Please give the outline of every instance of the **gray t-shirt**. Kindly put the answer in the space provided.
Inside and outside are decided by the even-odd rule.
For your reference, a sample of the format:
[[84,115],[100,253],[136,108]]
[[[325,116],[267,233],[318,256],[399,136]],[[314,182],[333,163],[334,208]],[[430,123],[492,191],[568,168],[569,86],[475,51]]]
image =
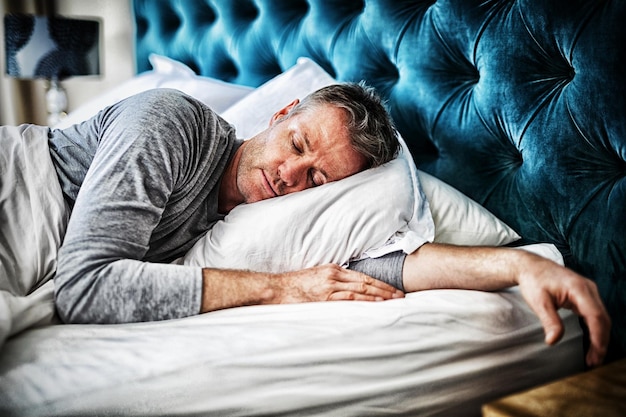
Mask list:
[[[220,180],[228,161],[241,144],[231,126],[200,102],[175,90],[162,89],[145,92],[122,101],[104,110],[90,120],[63,130],[52,130],[49,139],[51,154],[63,192],[72,211],[65,239],[60,250],[55,284],[57,309],[62,320],[77,323],[114,323],[161,320],[195,315],[200,312],[202,289],[202,268],[170,264],[172,260],[181,256],[223,216],[218,211],[218,195]],[[359,262],[353,267],[401,288],[402,255],[394,254],[381,260]]]
[[73,207],[65,238],[59,253],[57,274],[55,280],[57,310],[64,321],[102,323],[160,320],[187,316],[200,313],[202,277],[200,268],[165,264],[181,256],[221,217],[217,209],[220,179],[228,161],[240,144],[232,127],[203,104],[175,90],[153,90],[129,98],[104,110],[87,122],[62,130],[52,130],[49,141],[52,155],[66,199]]

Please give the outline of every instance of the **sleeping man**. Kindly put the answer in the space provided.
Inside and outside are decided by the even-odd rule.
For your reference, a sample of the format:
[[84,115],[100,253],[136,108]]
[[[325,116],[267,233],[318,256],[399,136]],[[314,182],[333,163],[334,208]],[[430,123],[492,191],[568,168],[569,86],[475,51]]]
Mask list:
[[171,319],[237,306],[333,300],[385,300],[401,297],[407,292],[438,288],[456,288],[492,291],[518,285],[523,296],[540,318],[549,344],[557,342],[564,330],[556,309],[563,307],[572,309],[584,319],[590,331],[590,346],[586,359],[590,366],[601,364],[608,344],[610,321],[593,282],[553,262],[527,252],[503,248],[463,247],[427,243],[409,255],[394,253],[378,259],[363,260],[346,269],[335,265],[321,265],[308,269],[275,274],[185,266],[170,263],[180,257],[217,222],[238,204],[251,203],[335,181],[394,159],[399,147],[394,127],[379,98],[370,89],[354,84],[339,84],[322,89],[275,112],[267,129],[246,141],[238,140],[232,127],[201,103],[175,90],[152,90],[117,103],[89,120],[66,129],[50,131],[48,143],[67,209],[71,213],[59,252],[55,279],[55,304],[61,320],[72,323],[114,323]]

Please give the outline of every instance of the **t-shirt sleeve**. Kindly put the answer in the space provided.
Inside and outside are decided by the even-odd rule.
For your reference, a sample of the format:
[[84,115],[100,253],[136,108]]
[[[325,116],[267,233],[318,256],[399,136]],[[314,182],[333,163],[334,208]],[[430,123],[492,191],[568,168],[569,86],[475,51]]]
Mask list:
[[406,254],[400,250],[377,258],[366,258],[361,260],[350,262],[348,269],[358,271],[389,284],[404,292],[402,277],[402,273]]
[[149,249],[151,234],[159,222],[169,199],[179,179],[189,167],[189,161],[193,159],[194,140],[187,140],[207,116],[199,104],[181,94],[155,91],[129,98],[103,111],[97,116],[80,126],[79,131],[99,139],[98,148],[78,194],[63,244],[59,252],[57,274],[55,278],[56,306],[62,321],[78,323],[116,323],[172,319],[198,314],[200,310],[202,283],[201,268],[161,263],[146,262],[142,260]]

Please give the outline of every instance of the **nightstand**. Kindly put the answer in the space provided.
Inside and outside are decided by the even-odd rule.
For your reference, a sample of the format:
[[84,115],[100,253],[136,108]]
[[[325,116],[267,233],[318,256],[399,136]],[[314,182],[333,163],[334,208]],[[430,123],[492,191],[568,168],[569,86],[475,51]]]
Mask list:
[[626,417],[626,359],[622,359],[586,372],[575,375],[526,391],[503,398],[484,405],[482,409],[483,417],[614,417]]

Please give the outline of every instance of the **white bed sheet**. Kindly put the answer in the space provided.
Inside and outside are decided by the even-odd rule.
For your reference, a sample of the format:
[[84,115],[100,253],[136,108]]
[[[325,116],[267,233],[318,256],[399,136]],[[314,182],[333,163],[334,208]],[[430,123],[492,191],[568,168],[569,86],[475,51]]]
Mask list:
[[577,318],[567,310],[561,312],[567,328],[563,341],[552,347],[545,346],[541,326],[516,289],[495,293],[458,290],[436,290],[410,294],[406,298],[376,303],[358,302],[337,302],[245,307],[166,322],[117,325],[56,325],[29,330],[7,341],[0,356],[0,415],[186,415],[245,416],[268,415],[331,415],[352,416],[375,415],[468,416],[480,414],[480,405],[488,400],[582,370],[583,360],[581,333]]

